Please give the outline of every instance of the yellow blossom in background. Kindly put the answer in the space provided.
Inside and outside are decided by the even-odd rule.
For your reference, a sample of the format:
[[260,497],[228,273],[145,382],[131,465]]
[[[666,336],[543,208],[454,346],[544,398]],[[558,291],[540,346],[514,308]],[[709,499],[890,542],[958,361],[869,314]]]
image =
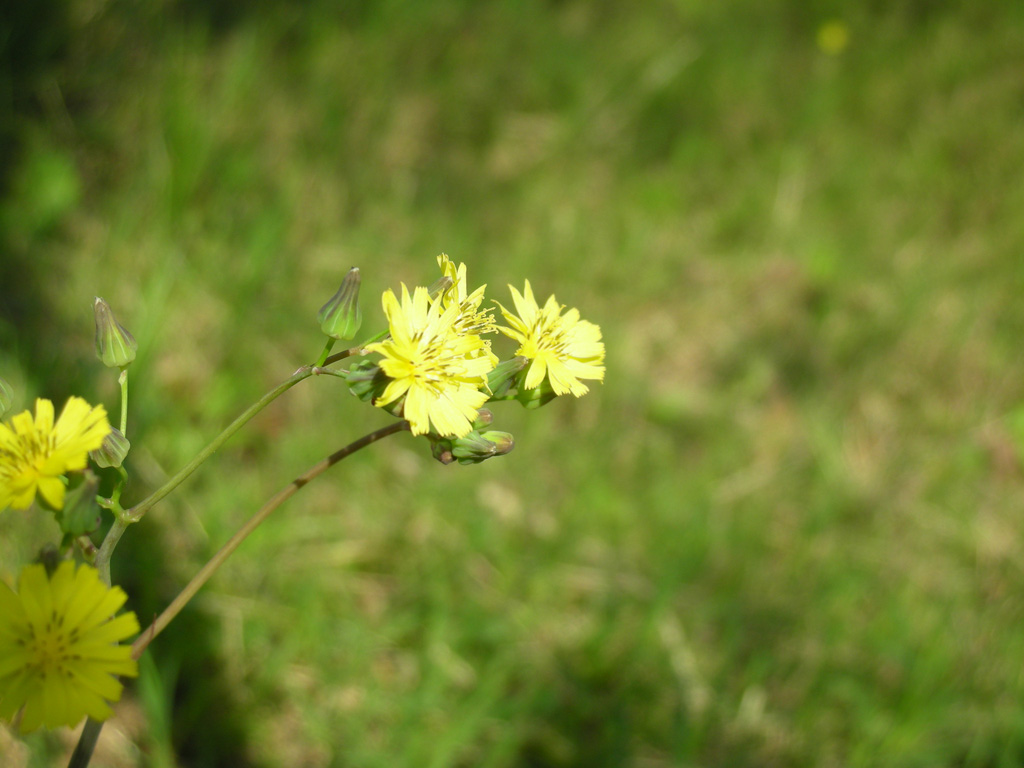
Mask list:
[[28,410],[13,417],[9,423],[0,424],[0,511],[6,508],[25,509],[31,506],[37,491],[54,510],[62,508],[65,494],[64,473],[85,469],[89,451],[99,448],[111,428],[103,405],[93,407],[80,397],[70,397],[59,418],[54,423],[54,408],[51,401],[41,398],[36,401],[35,419]]
[[426,288],[416,287],[412,296],[403,283],[401,302],[390,289],[383,294],[382,304],[389,323],[390,338],[367,346],[367,351],[382,354],[381,370],[392,380],[374,404],[382,408],[404,397],[403,415],[410,423],[412,434],[423,434],[433,429],[438,435],[461,437],[470,432],[479,408],[487,401],[486,378],[495,363],[483,352],[484,342],[477,334],[459,330],[460,304],[452,303],[444,309],[442,297],[431,301]]
[[830,55],[837,55],[845,49],[849,42],[849,31],[847,26],[842,20],[831,20],[822,24],[818,29],[816,38],[817,44],[820,50]]
[[528,279],[522,296],[514,287],[509,286],[518,317],[499,303],[500,310],[511,327],[498,326],[498,330],[521,344],[515,354],[531,361],[522,387],[529,390],[537,388],[547,378],[555,394],[581,396],[590,390],[580,379],[603,380],[605,350],[599,326],[580,319],[578,309],[572,308],[562,315],[563,306],[551,295],[542,309],[536,301]]
[[42,564],[27,565],[22,571],[17,593],[0,581],[0,717],[9,720],[24,706],[21,729],[26,732],[45,727],[74,726],[86,716],[103,721],[112,714],[108,702],[119,701],[123,686],[115,676],[137,676],[137,662],[131,658],[131,646],[117,644],[140,630],[134,613],[114,615],[127,599],[122,589],[104,585],[94,567],[64,561],[50,577]]

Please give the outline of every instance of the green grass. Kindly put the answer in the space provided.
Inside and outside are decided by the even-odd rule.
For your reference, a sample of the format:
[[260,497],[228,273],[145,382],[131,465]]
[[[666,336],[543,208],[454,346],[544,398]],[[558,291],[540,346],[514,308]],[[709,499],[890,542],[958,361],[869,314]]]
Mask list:
[[[241,548],[164,640],[107,732],[118,736],[93,764],[553,768],[573,766],[1015,766],[1024,758],[1022,513],[1024,506],[1024,308],[1024,141],[1020,137],[1024,19],[1016,3],[717,3],[447,3],[213,5],[68,6],[68,46],[31,81],[29,106],[13,118],[22,153],[0,213],[5,245],[0,375],[17,385],[21,405],[78,391],[115,407],[117,383],[92,362],[90,300],[102,294],[141,342],[132,377],[132,494],[158,486],[250,402],[320,351],[315,315],[351,265],[361,266],[368,326],[384,322],[376,298],[385,287],[433,281],[435,254],[447,252],[500,300],[525,278],[602,326],[608,349],[607,381],[585,398],[532,412],[499,408],[498,425],[517,435],[513,454],[477,467],[442,467],[408,434],[359,454],[304,490]],[[141,615],[152,615],[263,500],[314,461],[389,418],[351,399],[337,380],[311,379],[277,402],[124,540],[115,569]],[[41,539],[42,515],[0,515],[3,570],[12,571]],[[833,57],[815,47],[818,25],[835,17],[849,25],[850,47]],[[31,738],[35,765],[58,764],[63,737]]]

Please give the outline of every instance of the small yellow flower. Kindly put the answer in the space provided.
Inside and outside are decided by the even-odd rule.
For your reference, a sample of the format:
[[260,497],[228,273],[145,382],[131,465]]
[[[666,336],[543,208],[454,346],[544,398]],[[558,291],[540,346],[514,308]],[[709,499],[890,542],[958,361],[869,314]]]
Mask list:
[[819,49],[825,53],[834,56],[840,54],[847,46],[849,42],[849,29],[843,21],[833,19],[822,24],[817,30],[816,41]]
[[441,296],[431,302],[426,288],[416,287],[412,297],[403,283],[401,303],[390,289],[383,294],[382,304],[389,322],[390,338],[366,347],[367,351],[382,354],[381,370],[392,380],[374,404],[381,408],[404,397],[403,416],[409,421],[413,434],[423,434],[433,429],[438,435],[460,437],[470,432],[478,410],[488,399],[486,376],[495,365],[488,355],[482,353],[484,342],[477,334],[458,329],[457,322],[460,316],[460,304],[454,303],[443,309]]
[[551,295],[542,309],[536,301],[528,279],[522,296],[514,287],[509,286],[518,316],[512,313],[499,303],[500,310],[511,327],[498,326],[498,330],[521,344],[515,354],[531,361],[522,386],[528,390],[540,387],[546,376],[554,393],[558,395],[571,394],[578,397],[588,392],[588,387],[579,379],[592,379],[603,381],[605,368],[603,364],[605,353],[599,326],[580,319],[578,309],[572,308],[562,315],[563,306]]
[[68,472],[85,469],[89,451],[99,448],[111,428],[103,405],[93,407],[80,397],[70,397],[55,424],[53,403],[46,399],[37,399],[34,420],[29,410],[14,416],[8,424],[0,424],[0,510],[7,508],[26,509],[32,504],[37,491],[52,508],[62,509],[66,487],[61,477]]
[[131,646],[117,644],[140,630],[134,613],[113,616],[127,598],[122,589],[103,585],[95,568],[64,561],[49,578],[43,565],[31,564],[22,569],[17,593],[0,581],[0,717],[9,720],[24,706],[21,729],[26,732],[45,727],[74,726],[85,716],[104,721],[112,712],[107,702],[118,702],[123,687],[115,676],[137,676],[137,662],[131,658]]

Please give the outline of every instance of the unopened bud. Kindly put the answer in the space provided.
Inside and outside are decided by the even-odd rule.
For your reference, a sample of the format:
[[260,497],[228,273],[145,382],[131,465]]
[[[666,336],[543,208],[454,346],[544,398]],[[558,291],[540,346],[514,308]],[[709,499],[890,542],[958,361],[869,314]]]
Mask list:
[[481,433],[474,431],[463,437],[452,441],[451,455],[462,464],[470,464],[479,463],[493,457],[506,454],[511,451],[514,444],[512,435],[506,432],[492,431]]
[[510,453],[514,447],[514,439],[512,434],[502,431],[493,430],[482,433],[482,437],[492,443],[495,447],[494,455],[504,455]]
[[37,563],[43,565],[48,576],[52,577],[62,561],[60,553],[55,544],[51,543],[46,543],[40,550],[36,558]]
[[13,403],[13,389],[9,383],[0,377],[0,419],[10,410]]
[[97,355],[101,362],[108,367],[125,368],[135,359],[138,345],[132,334],[117,321],[109,305],[101,297],[95,297],[94,308],[96,331],[95,341]]
[[556,399],[557,395],[553,390],[547,378],[545,378],[540,385],[532,389],[519,389],[514,398],[521,403],[527,409],[536,409]]
[[445,465],[452,464],[455,460],[452,451],[452,440],[441,438],[443,439],[431,440],[431,447],[432,455],[436,460]]
[[478,430],[493,423],[494,417],[492,412],[488,409],[480,409],[477,414],[477,418],[473,423],[473,429]]
[[513,394],[518,375],[524,370],[529,360],[524,357],[516,357],[499,363],[488,375],[488,385],[493,397],[497,398]]
[[89,454],[93,461],[101,468],[116,467],[121,466],[130,449],[130,443],[120,430],[112,427],[100,447]]
[[322,331],[328,336],[335,339],[348,340],[354,338],[361,325],[362,317],[359,305],[359,293],[361,281],[359,268],[352,268],[346,275],[339,289],[329,301],[319,310],[318,317]]

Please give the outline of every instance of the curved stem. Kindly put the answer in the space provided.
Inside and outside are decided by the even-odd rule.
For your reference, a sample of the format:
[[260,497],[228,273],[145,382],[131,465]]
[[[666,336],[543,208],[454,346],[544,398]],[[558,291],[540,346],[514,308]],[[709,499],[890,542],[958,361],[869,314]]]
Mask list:
[[[234,550],[277,508],[306,484],[346,457],[389,435],[408,430],[409,423],[403,420],[371,433],[353,442],[317,463],[276,494],[248,520],[193,578],[172,602],[136,640],[132,647],[132,657],[137,660],[153,640],[183,608]],[[89,718],[69,762],[68,768],[87,768],[104,723]],[[119,517],[114,524],[115,529],[119,524],[127,526]],[[106,567],[109,578],[109,558]]]
[[96,556],[94,563],[104,583],[110,585],[111,581],[110,572],[110,559],[113,551],[129,524],[122,515],[115,514],[114,520],[103,541]]
[[237,418],[175,475],[148,497],[138,504],[120,514],[115,515],[114,523],[104,539],[98,553],[95,565],[109,584],[109,562],[113,552],[129,524],[139,521],[145,513],[170,493],[189,476],[243,426],[271,402],[296,384],[312,375],[313,367],[308,365],[300,368],[285,381],[264,395]]
[[128,522],[136,522],[151,508],[177,487],[244,425],[271,402],[296,384],[312,375],[312,367],[307,365],[299,369],[287,380],[264,395],[238,417],[174,476],[147,498],[127,511],[126,515]]
[[[115,517],[115,522],[104,539],[97,556],[96,565],[101,574],[106,574],[106,580],[109,584],[109,560],[121,537],[129,524],[139,521],[143,515],[176,488],[243,426],[271,402],[296,384],[312,375],[317,367],[308,365],[300,368],[285,381],[264,395],[238,417],[174,476],[143,501]],[[361,347],[353,347],[325,358],[324,365],[343,359],[359,351]],[[123,375],[122,382],[123,407],[122,414],[122,426],[126,417],[127,378]],[[329,345],[324,351],[329,351]]]
[[238,547],[272,512],[309,482],[346,457],[387,436],[410,429],[408,422],[403,420],[371,433],[353,442],[317,463],[282,489],[264,504],[199,571],[147,629],[142,632],[133,645],[133,658],[138,659],[149,644],[169,624],[223,563]]

